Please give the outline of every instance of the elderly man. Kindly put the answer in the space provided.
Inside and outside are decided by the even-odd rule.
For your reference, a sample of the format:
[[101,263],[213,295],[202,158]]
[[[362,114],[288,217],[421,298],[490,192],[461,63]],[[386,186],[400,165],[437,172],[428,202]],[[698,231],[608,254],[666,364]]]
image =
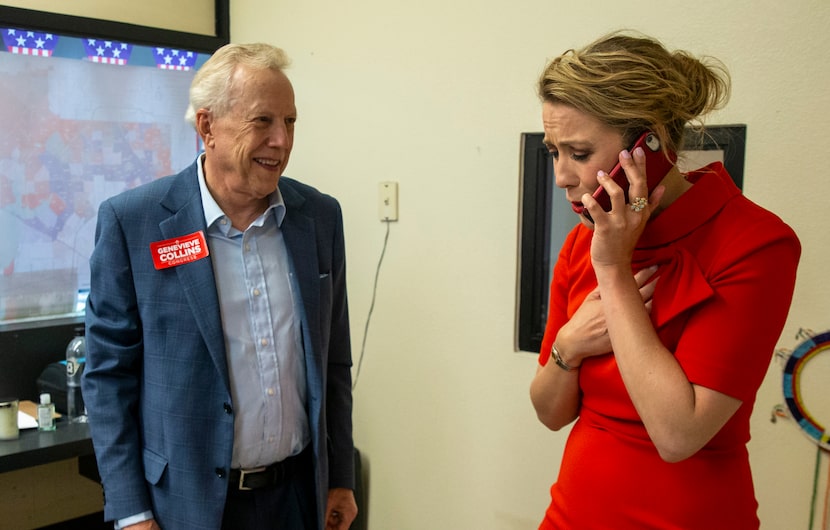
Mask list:
[[82,385],[105,496],[105,517],[119,528],[184,529],[347,529],[356,516],[352,430],[351,361],[342,216],[336,200],[283,175],[292,149],[296,111],[292,85],[283,71],[288,61],[282,50],[265,44],[231,45],[219,49],[198,72],[191,87],[187,117],[203,140],[206,151],[186,170],[121,194],[101,204],[91,265],[91,287],[87,309],[87,362]]

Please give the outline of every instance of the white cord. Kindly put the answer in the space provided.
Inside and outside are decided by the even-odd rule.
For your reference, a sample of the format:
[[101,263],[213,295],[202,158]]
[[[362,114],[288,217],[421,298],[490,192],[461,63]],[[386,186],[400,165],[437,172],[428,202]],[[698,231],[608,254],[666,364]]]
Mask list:
[[352,386],[352,392],[356,388],[364,357],[366,342],[368,334],[369,326],[375,303],[379,275],[381,267],[386,250],[390,231],[390,225],[391,221],[385,219],[386,227],[386,231],[383,245],[380,257],[377,265],[371,301],[365,324],[363,340],[354,379]]

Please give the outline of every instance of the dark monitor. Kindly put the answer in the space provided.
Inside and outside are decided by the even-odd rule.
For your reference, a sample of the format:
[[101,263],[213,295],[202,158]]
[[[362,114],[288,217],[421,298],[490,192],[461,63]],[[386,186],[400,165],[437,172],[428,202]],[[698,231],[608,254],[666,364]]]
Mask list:
[[84,298],[89,286],[88,258],[91,253],[99,203],[113,194],[165,175],[175,173],[192,163],[200,148],[198,136],[184,120],[190,82],[195,72],[214,51],[229,41],[228,0],[216,0],[216,35],[200,35],[101,20],[0,6],[0,124],[0,227],[0,395],[37,400],[36,379],[49,363],[63,359],[65,346],[83,325]]

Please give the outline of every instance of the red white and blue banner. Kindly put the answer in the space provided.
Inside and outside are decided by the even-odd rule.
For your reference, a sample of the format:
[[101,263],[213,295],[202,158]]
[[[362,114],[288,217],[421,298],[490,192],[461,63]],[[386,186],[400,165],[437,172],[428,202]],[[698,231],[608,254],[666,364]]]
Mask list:
[[83,40],[87,58],[92,62],[122,66],[127,64],[132,50],[132,45],[127,43],[89,38]]
[[83,38],[17,28],[0,28],[5,47],[8,52],[19,55],[70,58],[88,61],[100,64],[120,66],[144,66],[173,71],[186,71],[197,70],[210,55],[182,49],[137,45],[119,41],[103,39],[97,37]]
[[172,70],[190,70],[194,68],[198,54],[186,50],[182,50],[167,48],[163,48],[157,47],[154,54],[158,68]]
[[57,35],[49,33],[10,28],[1,30],[4,43],[8,51],[15,54],[50,57],[57,43],[58,39]]

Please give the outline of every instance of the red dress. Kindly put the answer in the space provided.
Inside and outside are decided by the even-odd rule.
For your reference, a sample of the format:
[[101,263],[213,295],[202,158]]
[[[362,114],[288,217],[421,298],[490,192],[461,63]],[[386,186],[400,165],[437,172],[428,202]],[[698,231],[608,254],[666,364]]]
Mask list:
[[[648,224],[635,252],[635,270],[657,263],[659,280],[653,297],[652,321],[664,345],[673,353],[691,382],[739,399],[744,403],[715,437],[696,454],[679,463],[666,463],[659,456],[624,387],[613,353],[584,360],[579,372],[581,408],[566,445],[557,481],[551,488],[552,502],[539,529],[576,530],[668,530],[742,530],[758,528],[757,508],[746,445],[750,437],[749,420],[756,395],[785,322],[792,297],[800,248],[796,235],[781,219],[744,198],[719,162],[688,175],[694,186]],[[592,231],[580,224],[567,236],[554,269],[549,315],[539,361],[546,365],[555,336],[597,284],[589,258]]]

